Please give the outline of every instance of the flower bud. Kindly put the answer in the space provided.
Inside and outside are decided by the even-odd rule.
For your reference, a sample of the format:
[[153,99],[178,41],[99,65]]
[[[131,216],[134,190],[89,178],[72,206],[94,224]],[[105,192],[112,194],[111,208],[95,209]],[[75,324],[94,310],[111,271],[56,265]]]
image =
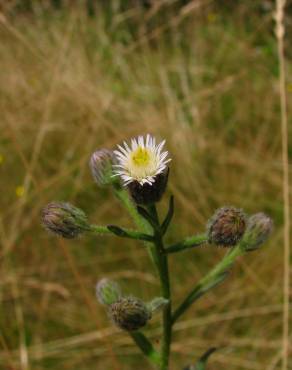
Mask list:
[[42,209],[42,222],[45,228],[49,231],[69,239],[75,238],[84,232],[90,229],[90,225],[88,224],[86,215],[82,210],[68,203],[60,202],[52,202]]
[[216,245],[220,245],[226,247],[231,247],[237,244],[242,237],[245,231],[246,225],[246,217],[242,210],[231,207],[222,207],[216,211],[212,218],[208,221],[207,228],[208,242]]
[[118,181],[117,177],[113,177],[113,164],[115,164],[115,157],[113,152],[107,149],[100,149],[102,150],[95,151],[92,155],[89,163],[93,178],[97,185],[101,187],[111,184]]
[[97,283],[96,288],[96,294],[99,302],[104,305],[110,305],[118,301],[121,297],[121,291],[119,285],[113,281],[112,281],[108,279],[104,278]]
[[162,197],[166,189],[167,184],[168,180],[169,168],[167,167],[165,171],[155,176],[153,184],[145,183],[142,185],[137,181],[130,182],[127,186],[129,190],[132,197],[136,204],[147,205],[155,203],[159,201]]
[[151,313],[144,302],[137,298],[133,297],[124,297],[109,306],[109,314],[111,318],[115,325],[124,330],[129,331],[134,331],[139,329],[145,326],[148,321],[151,317]]
[[245,232],[243,240],[244,244],[243,244],[246,251],[252,251],[257,249],[267,240],[271,233],[273,229],[273,223],[272,219],[263,213],[258,213],[253,215],[248,219],[247,228],[246,232]]

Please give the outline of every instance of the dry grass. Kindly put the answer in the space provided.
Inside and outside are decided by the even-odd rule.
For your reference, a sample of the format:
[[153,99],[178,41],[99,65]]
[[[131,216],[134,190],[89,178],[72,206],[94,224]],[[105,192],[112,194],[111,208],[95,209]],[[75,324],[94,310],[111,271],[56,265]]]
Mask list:
[[[99,223],[115,222],[127,225],[129,221],[110,192],[97,189],[91,179],[88,169],[88,160],[92,151],[99,147],[111,147],[125,138],[148,132],[167,139],[167,146],[173,157],[168,193],[175,194],[177,213],[169,240],[177,240],[180,236],[202,230],[209,215],[220,205],[233,204],[251,213],[264,210],[274,218],[276,227],[271,241],[259,253],[252,253],[240,261],[227,282],[199,302],[176,326],[172,369],[178,369],[196,358],[210,345],[223,346],[222,350],[214,355],[209,369],[262,370],[280,370],[282,347],[282,263],[283,228],[281,135],[280,131],[276,42],[273,35],[272,13],[251,11],[243,6],[239,12],[228,14],[206,1],[197,6],[185,8],[176,22],[139,21],[140,10],[115,15],[109,25],[101,13],[98,19],[89,21],[74,9],[67,15],[9,19],[2,17],[0,29],[1,179],[2,186],[0,227],[1,259],[0,369],[103,369],[126,370],[141,367],[141,357],[128,338],[111,327],[102,308],[96,302],[94,292],[95,282],[104,275],[117,277],[128,290],[147,299],[159,290],[145,251],[133,242],[120,241],[116,246],[113,239],[85,237],[75,242],[60,241],[47,235],[39,224],[39,211],[50,200],[67,200],[85,209],[91,219]],[[221,257],[224,251],[203,248],[180,256],[170,261],[175,295],[179,301],[199,277]],[[157,318],[149,328],[149,334],[158,339],[159,329]],[[287,61],[288,97],[291,101],[291,64]],[[130,21],[140,25],[135,35],[130,30]],[[147,39],[145,32],[155,36]],[[142,369],[149,368],[146,361]]]

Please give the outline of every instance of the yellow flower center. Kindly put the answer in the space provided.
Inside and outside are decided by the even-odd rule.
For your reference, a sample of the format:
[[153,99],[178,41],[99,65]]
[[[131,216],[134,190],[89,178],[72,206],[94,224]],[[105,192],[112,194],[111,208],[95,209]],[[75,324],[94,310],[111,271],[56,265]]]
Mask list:
[[149,151],[147,149],[140,147],[138,147],[131,155],[131,159],[134,164],[134,165],[142,167],[142,166],[144,167],[149,165],[150,159]]

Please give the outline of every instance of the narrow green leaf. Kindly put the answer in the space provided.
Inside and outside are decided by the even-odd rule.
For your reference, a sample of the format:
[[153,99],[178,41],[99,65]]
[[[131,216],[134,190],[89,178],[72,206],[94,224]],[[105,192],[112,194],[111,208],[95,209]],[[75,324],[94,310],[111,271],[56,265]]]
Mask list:
[[118,226],[114,225],[108,225],[107,228],[110,231],[114,234],[120,237],[124,237],[137,240],[150,241],[154,240],[153,239],[153,237],[149,235],[145,234],[135,231],[124,229]]
[[207,362],[209,358],[217,349],[218,348],[213,347],[209,349],[204,353],[195,366],[195,370],[206,370],[206,368]]
[[159,230],[159,226],[156,221],[148,211],[144,208],[140,206],[138,206],[137,209],[138,212],[140,216],[141,216],[152,226],[155,231]]
[[151,362],[156,365],[160,366],[161,364],[161,358],[159,354],[154,348],[150,341],[146,338],[144,334],[138,331],[136,331],[130,333],[134,341],[148,359]]
[[114,234],[121,237],[126,237],[127,235],[125,231],[121,228],[117,226],[113,225],[108,225],[107,227],[109,231],[110,231]]
[[182,241],[172,245],[166,248],[166,250],[165,250],[167,254],[179,252],[196,247],[198,247],[207,243],[207,236],[204,234],[200,235],[196,235],[187,238]]
[[161,226],[161,231],[163,236],[165,234],[172,219],[174,212],[174,196],[171,196],[169,200],[169,205],[168,212]]
[[203,354],[195,365],[191,365],[184,368],[183,370],[207,370],[206,366],[209,358],[217,349],[218,348],[212,347],[209,349]]

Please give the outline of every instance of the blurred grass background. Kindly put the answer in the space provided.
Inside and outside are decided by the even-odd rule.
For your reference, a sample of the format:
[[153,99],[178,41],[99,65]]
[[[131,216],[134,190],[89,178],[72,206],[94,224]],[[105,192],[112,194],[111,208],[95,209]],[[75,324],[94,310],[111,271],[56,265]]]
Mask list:
[[[1,2],[0,29],[0,82],[1,132],[0,141],[1,207],[0,230],[1,255],[0,284],[0,369],[42,370],[49,369],[101,369],[124,370],[150,367],[126,335],[115,330],[109,322],[103,309],[95,300],[95,282],[103,276],[118,278],[126,291],[147,300],[160,292],[156,277],[144,248],[134,242],[105,237],[95,238],[87,236],[75,241],[60,240],[48,235],[40,225],[40,208],[53,199],[69,201],[85,210],[93,223],[131,225],[128,217],[110,191],[98,189],[92,181],[88,167],[88,160],[95,149],[103,147],[112,148],[118,143],[139,134],[151,133],[161,139],[165,137],[172,159],[168,194],[174,194],[176,205],[175,221],[168,239],[170,243],[186,235],[203,231],[207,220],[217,207],[230,204],[244,208],[249,214],[264,210],[275,220],[275,230],[270,241],[258,252],[241,259],[226,282],[196,304],[176,326],[171,369],[180,369],[200,356],[209,346],[222,346],[210,362],[209,369],[260,370],[280,370],[282,340],[283,218],[281,142],[277,47],[274,35],[274,1],[262,0],[231,1],[199,0],[188,1],[168,0],[146,1],[56,1],[11,0]],[[199,278],[224,255],[225,251],[210,247],[179,254],[170,260],[174,299],[179,302]],[[292,95],[291,52],[291,2],[287,3],[287,90],[288,104]],[[146,331],[157,343],[159,339],[159,321],[157,316]],[[160,205],[161,214],[166,211],[167,195]],[[291,139],[291,121],[289,117],[289,134]]]

